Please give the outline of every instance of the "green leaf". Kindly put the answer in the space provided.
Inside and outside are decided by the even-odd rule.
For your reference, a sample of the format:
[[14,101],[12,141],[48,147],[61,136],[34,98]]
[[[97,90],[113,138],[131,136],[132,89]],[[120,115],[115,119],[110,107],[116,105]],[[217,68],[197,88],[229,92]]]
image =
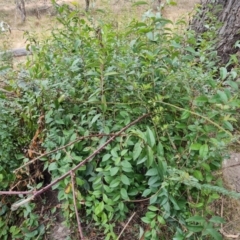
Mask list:
[[[238,75],[238,73],[232,69],[230,73],[231,73],[233,79],[235,79]],[[234,87],[235,91],[236,90],[238,89]],[[236,82],[230,81],[234,83]]]
[[102,162],[104,162],[108,160],[112,155],[108,153],[104,155],[102,159]]
[[206,219],[201,216],[195,216],[191,217],[187,219],[186,218],[186,222],[192,222],[205,223],[206,221]]
[[151,196],[150,200],[150,204],[152,204],[156,203],[156,202],[158,198],[157,194],[153,194],[155,195]]
[[188,227],[189,231],[194,232],[202,232],[203,228],[203,226],[189,225],[187,225],[187,229]]
[[110,187],[110,188],[114,188],[118,186],[120,184],[120,180],[117,178],[118,179],[115,178],[112,182],[111,180]]
[[163,157],[164,155],[164,150],[163,145],[159,142],[157,146],[157,150],[158,156],[159,156]]
[[210,165],[204,162],[201,164],[201,167],[208,172],[212,171],[211,170]]
[[222,80],[223,80],[227,77],[228,73],[226,68],[225,67],[221,67],[220,70],[220,75]]
[[70,139],[70,141],[74,141],[77,137],[77,134],[75,133],[73,134],[72,135]]
[[120,74],[117,72],[106,72],[104,75],[104,77],[109,76],[116,75]]
[[197,179],[201,181],[205,180],[204,179],[201,171],[197,170],[196,169],[193,173],[193,176]]
[[159,215],[157,217],[158,222],[163,225],[167,224],[166,223],[163,217]]
[[142,151],[141,142],[137,142],[134,147],[133,152],[133,160],[136,160],[140,155]]
[[145,175],[148,176],[153,176],[158,175],[158,172],[156,168],[153,168],[149,169]]
[[145,189],[143,193],[142,194],[143,197],[147,197],[152,191],[151,189]]
[[132,166],[131,163],[127,160],[125,160],[121,162],[121,166],[125,168],[130,168],[131,170]]
[[149,224],[151,221],[152,220],[146,217],[142,217],[141,219],[144,223]]
[[151,32],[146,33],[146,37],[151,41],[155,41],[155,35],[153,31],[149,31]]
[[96,206],[94,211],[97,216],[101,213],[103,212],[104,208],[104,202],[103,201],[101,202]]
[[146,218],[147,217],[151,219],[155,218],[157,213],[150,211],[149,210],[146,214]]
[[222,217],[214,216],[210,219],[209,220],[209,221],[215,223],[220,223],[218,224],[222,223],[225,223],[225,221]]
[[148,158],[145,156],[144,157],[138,160],[137,163],[138,165],[147,161]]
[[201,158],[205,159],[207,157],[208,153],[208,146],[209,145],[205,144],[201,146],[199,150],[199,154]]
[[189,111],[186,110],[182,113],[181,118],[182,120],[186,119],[191,115]]
[[152,147],[155,145],[155,139],[153,131],[148,127],[147,128],[146,136],[147,142],[151,148]]
[[119,167],[114,167],[110,169],[110,174],[111,176],[115,176],[118,172],[119,171]]
[[147,166],[149,167],[152,166],[154,160],[153,151],[149,146],[147,146],[148,158]]
[[210,195],[211,199],[212,199],[216,200],[220,198],[219,194],[215,193],[213,193]]
[[169,196],[170,201],[172,202],[175,210],[180,210],[180,209],[179,205],[178,205],[176,200],[171,196]]
[[124,211],[124,204],[121,200],[121,202],[119,202],[118,207],[120,211]]
[[[139,235],[138,239],[142,239],[144,232],[144,230],[140,225],[139,230]],[[141,220],[144,222],[142,219]]]
[[233,127],[232,124],[228,121],[223,121],[223,124],[226,129],[230,131],[233,131]]
[[221,234],[214,229],[212,228],[207,228],[205,231],[211,235],[215,240],[222,240],[223,239]]
[[218,90],[217,93],[223,103],[227,103],[228,99],[228,98],[225,92]]
[[160,211],[158,210],[160,209],[155,206],[152,205],[148,206],[148,209],[151,211]]
[[128,152],[128,149],[125,149],[121,151],[120,155],[123,156]]
[[34,230],[34,231],[26,233],[24,233],[24,236],[28,238],[32,238],[36,236],[38,234],[38,230]]
[[101,100],[101,108],[104,113],[105,113],[107,109],[107,105],[105,95],[102,95]]
[[130,181],[128,177],[126,175],[122,174],[121,177],[121,179],[122,183],[126,185],[130,185]]
[[51,165],[48,166],[48,171],[52,171],[58,169],[59,168],[57,162],[53,162],[49,164]]
[[157,185],[160,185],[160,181],[159,183],[160,177],[158,175],[150,177],[148,181],[148,185],[151,187],[153,187],[153,184],[155,188],[157,182]]
[[116,158],[118,157],[118,156],[117,152],[115,148],[114,147],[111,151],[111,155]]
[[[234,90],[238,90],[238,84],[236,82],[232,81],[226,81],[225,83],[231,86]],[[236,76],[236,75],[235,74],[235,76]]]
[[167,170],[167,165],[166,161],[162,160],[161,157],[156,158],[158,159],[158,170],[161,181],[162,179],[163,181],[166,174]]
[[191,150],[199,150],[200,149],[202,145],[199,143],[193,143],[190,147]]
[[127,192],[125,188],[121,188],[120,192],[121,194],[122,199],[126,200],[130,200],[129,199]]
[[94,116],[92,120],[90,125],[92,126],[98,119],[101,115],[102,114],[98,114]]
[[203,95],[201,96],[199,96],[193,101],[197,104],[199,104],[208,102],[208,100],[207,96]]

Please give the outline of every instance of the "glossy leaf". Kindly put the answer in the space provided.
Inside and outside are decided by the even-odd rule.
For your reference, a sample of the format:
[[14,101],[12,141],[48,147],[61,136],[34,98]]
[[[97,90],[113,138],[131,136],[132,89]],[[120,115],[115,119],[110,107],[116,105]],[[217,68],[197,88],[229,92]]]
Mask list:
[[126,185],[130,185],[130,181],[128,177],[126,175],[122,174],[121,177],[121,179],[122,183]]

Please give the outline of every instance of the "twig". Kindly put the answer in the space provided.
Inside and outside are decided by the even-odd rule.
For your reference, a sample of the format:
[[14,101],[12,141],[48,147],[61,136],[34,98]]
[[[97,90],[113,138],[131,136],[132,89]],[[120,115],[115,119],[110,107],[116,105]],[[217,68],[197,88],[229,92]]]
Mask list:
[[236,163],[238,164],[234,164],[230,166],[222,167],[222,169],[228,169],[226,168],[236,167],[240,165],[240,163]]
[[[101,146],[97,149],[90,155],[81,162],[76,166],[46,186],[37,191],[33,193],[34,198],[35,197],[41,194],[52,187],[53,186],[71,174],[71,172],[74,172],[82,166],[88,162],[96,155],[101,152],[104,148],[118,136],[126,130],[140,121],[145,118],[151,115],[149,114],[151,113],[147,113],[138,118],[123,128],[118,132],[115,134]],[[7,192],[5,191],[0,191],[0,195],[4,195],[2,194],[8,195],[29,194],[29,192],[22,192],[16,191],[18,192],[12,191]]]
[[80,235],[80,239],[83,240],[84,240],[84,237],[82,231],[81,224],[78,213],[76,202],[75,192],[74,185],[74,173],[75,172],[71,171],[71,179],[72,187],[73,199],[75,211],[77,221],[79,234]]
[[33,190],[29,190],[31,191],[0,191],[0,195],[20,195],[20,194],[24,195],[28,195],[33,193]]
[[[221,216],[223,219],[223,197],[222,195],[221,204]],[[223,223],[221,223],[221,229],[223,229]]]
[[87,138],[99,137],[108,136],[116,136],[113,134],[98,134],[94,135],[84,136],[78,138],[71,142],[61,147],[55,149],[49,152],[43,154],[29,161],[23,165],[13,171],[13,173],[15,173],[22,169],[23,168],[31,164],[37,160],[41,159],[41,158],[51,154],[58,151],[65,149],[65,148],[70,146],[74,144],[75,144],[75,143]]
[[128,221],[118,236],[117,240],[119,240],[121,236],[125,230],[126,228],[129,224],[133,218],[135,216],[136,212],[134,212],[131,217],[130,217]]
[[11,210],[13,211],[17,210],[19,206],[21,206],[33,200],[34,199],[34,195],[32,196],[31,196],[27,198],[22,200],[22,201],[14,203],[13,205],[12,203]]
[[240,234],[232,235],[234,234],[228,234],[222,229],[219,230],[222,235],[227,238],[238,239],[240,235]]
[[[213,121],[207,117],[203,116],[202,115],[190,110],[180,107],[174,105],[166,102],[161,101],[157,101],[155,102],[159,103],[172,107],[181,111],[185,111],[191,114],[201,118],[205,120],[215,126],[219,129],[226,133],[227,134],[231,137],[233,136],[231,132],[228,131],[222,127],[218,124]],[[238,143],[240,142],[238,141],[237,141]]]

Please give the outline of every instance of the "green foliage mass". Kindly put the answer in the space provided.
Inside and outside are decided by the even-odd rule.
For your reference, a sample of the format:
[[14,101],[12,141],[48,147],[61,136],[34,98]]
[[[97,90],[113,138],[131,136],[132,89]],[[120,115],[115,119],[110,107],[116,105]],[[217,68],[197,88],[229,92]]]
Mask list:
[[[52,31],[51,37],[40,44],[30,44],[33,54],[26,63],[27,77],[24,84],[19,83],[19,79],[13,79],[10,85],[21,97],[9,100],[6,96],[1,98],[0,126],[2,147],[0,151],[1,179],[0,185],[3,190],[12,186],[14,176],[11,171],[25,162],[22,147],[28,146],[38,127],[38,118],[43,114],[45,118],[44,127],[41,133],[41,148],[48,152],[75,142],[41,159],[45,169],[51,174],[51,178],[55,179],[70,170],[104,143],[109,137],[143,114],[149,113],[149,117],[144,119],[131,127],[113,141],[90,161],[76,171],[76,189],[77,206],[81,214],[81,219],[84,224],[95,224],[107,239],[117,239],[115,228],[119,221],[126,220],[132,212],[139,208],[140,200],[148,204],[147,211],[141,213],[140,235],[145,234],[145,239],[222,239],[217,229],[223,220],[211,213],[210,204],[222,194],[229,194],[213,174],[219,170],[228,145],[233,139],[232,133],[234,129],[235,113],[239,107],[238,86],[235,80],[238,69],[228,71],[225,67],[219,68],[216,53],[211,45],[214,33],[206,34],[198,43],[192,31],[181,32],[168,26],[173,24],[159,14],[145,13],[143,21],[132,21],[123,31],[118,31],[108,22],[96,22],[79,17],[79,13],[60,6],[59,10],[61,27]],[[11,214],[8,206],[18,199],[13,197],[1,201],[0,226],[6,230],[0,232],[1,239],[41,239],[45,229],[36,212],[35,203],[30,203],[14,212],[15,220]],[[67,177],[52,188],[58,189],[58,198],[62,203],[64,215],[69,226],[76,226],[71,185],[71,179]],[[28,188],[38,188],[42,185],[31,183]],[[17,218],[24,219],[19,227]],[[137,231],[134,239],[139,239]],[[144,226],[148,229],[145,233]]]

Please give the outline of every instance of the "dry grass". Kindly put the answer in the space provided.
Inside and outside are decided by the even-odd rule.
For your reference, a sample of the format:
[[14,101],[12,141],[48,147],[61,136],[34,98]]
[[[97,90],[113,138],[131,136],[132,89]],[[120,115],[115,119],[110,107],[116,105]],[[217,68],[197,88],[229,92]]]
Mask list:
[[187,19],[188,21],[190,14],[192,16],[195,5],[199,3],[201,1],[199,0],[178,0],[177,2],[177,6],[175,6],[167,7],[165,14],[165,17],[175,22],[180,18]]
[[[24,36],[24,32],[28,31],[38,37],[43,38],[49,35],[51,29],[56,25],[56,21],[54,16],[50,16],[49,12],[47,10],[44,14],[40,14],[41,18],[37,18],[36,9],[40,6],[46,6],[50,4],[51,0],[42,0],[38,1],[34,0],[30,0],[26,1],[27,19],[25,23],[21,25],[21,20],[19,15],[15,8],[14,0],[0,0],[0,21],[2,20],[6,22],[11,26],[12,32],[8,34],[7,38],[3,38],[8,41],[9,48],[20,48],[26,46],[26,39]],[[133,2],[126,0],[98,0],[92,3],[95,5],[93,9],[107,9],[107,17],[111,18],[112,16],[117,26],[125,26],[125,22],[133,18],[140,18],[143,13],[152,5],[152,0],[147,0],[149,3],[149,5],[144,5],[136,7],[132,7]],[[178,0],[177,6],[166,7],[164,10],[164,16],[175,22],[179,18],[188,18],[188,14],[192,12],[195,4],[199,2],[199,0]],[[78,4],[80,9],[85,9],[85,0],[63,0],[69,4]],[[102,17],[103,15],[97,12],[92,10],[95,18]],[[64,1],[56,1],[60,3]]]

